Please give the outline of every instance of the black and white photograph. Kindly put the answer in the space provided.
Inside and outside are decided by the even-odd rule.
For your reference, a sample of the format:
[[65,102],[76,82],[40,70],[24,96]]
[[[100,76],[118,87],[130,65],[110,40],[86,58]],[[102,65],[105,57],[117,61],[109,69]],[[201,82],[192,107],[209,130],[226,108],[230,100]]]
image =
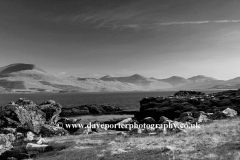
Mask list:
[[0,0],[0,160],[240,160],[240,6],[240,0]]

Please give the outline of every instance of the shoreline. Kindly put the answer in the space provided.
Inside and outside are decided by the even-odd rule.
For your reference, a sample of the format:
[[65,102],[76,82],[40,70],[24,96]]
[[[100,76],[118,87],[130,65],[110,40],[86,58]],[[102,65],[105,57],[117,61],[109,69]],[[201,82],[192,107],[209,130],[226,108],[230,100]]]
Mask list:
[[184,90],[193,91],[203,91],[201,92],[208,91],[218,91],[235,90],[239,90],[237,89],[174,89],[170,90],[154,90],[140,91],[142,90],[136,91],[138,90],[134,91],[113,91],[97,92],[30,92],[32,90],[29,90],[29,92],[13,92],[0,93],[0,95],[15,94],[17,95],[22,94],[26,95],[27,94],[102,94],[117,93],[115,94],[120,93],[146,93],[151,92],[149,93],[154,92],[175,92]]

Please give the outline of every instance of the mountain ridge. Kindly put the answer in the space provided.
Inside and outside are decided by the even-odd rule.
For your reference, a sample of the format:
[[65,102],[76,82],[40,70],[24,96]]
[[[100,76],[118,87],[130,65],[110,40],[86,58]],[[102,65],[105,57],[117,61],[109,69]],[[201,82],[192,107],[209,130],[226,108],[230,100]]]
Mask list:
[[196,89],[210,89],[214,88],[219,89],[224,89],[229,86],[231,89],[239,86],[240,82],[240,76],[229,80],[224,81],[202,75],[199,75],[188,78],[184,78],[179,76],[172,76],[168,78],[162,79],[158,79],[153,77],[149,78],[138,74],[134,74],[129,76],[116,77],[108,75],[98,78],[82,78],[73,76],[69,77],[54,75],[47,72],[36,65],[32,64],[19,63],[15,63],[0,68],[0,84],[1,90],[23,91],[24,90],[34,92],[44,91],[51,92],[91,92],[126,91],[150,91],[163,90]]

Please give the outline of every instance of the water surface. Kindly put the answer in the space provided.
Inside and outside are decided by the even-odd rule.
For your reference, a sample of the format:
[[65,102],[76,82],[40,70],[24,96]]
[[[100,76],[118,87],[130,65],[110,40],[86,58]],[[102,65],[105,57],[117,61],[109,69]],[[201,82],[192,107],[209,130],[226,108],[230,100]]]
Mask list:
[[[172,95],[176,92],[174,91],[166,91],[162,92],[128,92],[100,93],[45,93],[23,94],[0,94],[0,106],[2,106],[10,102],[11,101],[15,101],[19,99],[20,98],[26,98],[32,100],[36,103],[38,104],[51,99],[63,105],[63,107],[69,107],[82,105],[87,104],[105,104],[114,105],[122,108],[128,110],[139,110],[140,104],[139,106],[139,101],[145,97],[158,96],[167,96]],[[213,91],[208,91],[211,92],[215,92]]]

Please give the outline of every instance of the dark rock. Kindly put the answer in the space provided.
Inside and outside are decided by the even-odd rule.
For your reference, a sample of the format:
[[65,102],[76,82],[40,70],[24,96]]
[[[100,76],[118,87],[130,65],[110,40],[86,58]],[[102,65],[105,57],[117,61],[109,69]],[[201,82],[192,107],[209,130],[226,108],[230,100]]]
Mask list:
[[72,108],[72,115],[80,115],[89,114],[89,111],[87,107],[83,107],[81,108]]
[[60,112],[60,116],[66,117],[64,116],[70,116],[74,115],[73,110],[72,112],[72,108],[63,108],[61,114]]
[[218,105],[219,107],[228,106],[232,106],[233,104],[231,100],[229,99],[224,99],[220,101],[219,101]]
[[97,114],[108,114],[112,113],[111,114],[122,111],[119,107],[107,105],[83,105],[81,106],[69,108],[62,108],[62,113],[61,111],[60,116],[66,117],[69,116],[80,115]]
[[151,124],[155,124],[157,122],[151,117],[147,117],[145,118],[140,122],[142,123]]
[[57,125],[63,128],[69,132],[71,134],[77,131],[79,129],[77,128],[71,127],[67,127],[67,125],[77,124],[81,122],[81,119],[72,119],[64,118],[65,117],[61,118],[57,123],[59,124]]
[[37,105],[33,102],[29,100],[24,99],[20,99],[13,105],[9,104],[0,108],[1,112],[0,113],[1,114],[0,119],[5,122],[3,124],[1,127],[3,127],[6,125],[14,127],[19,127],[23,128],[27,130],[30,130],[36,133],[39,133],[42,125],[46,123],[45,114],[45,113],[38,109]]
[[192,116],[192,113],[190,112],[185,112],[181,113],[179,117],[180,121],[183,120],[181,119],[188,116]]
[[171,119],[175,119],[179,117],[182,113],[187,112],[191,112],[192,114],[190,119],[194,118],[198,118],[200,110],[208,113],[216,113],[215,118],[220,117],[227,117],[219,113],[228,108],[235,110],[240,115],[240,90],[226,91],[215,93],[210,94],[206,94],[201,92],[193,91],[180,91],[174,94],[174,96],[162,97],[149,97],[143,98],[140,102],[140,111],[134,114],[135,118],[139,120],[143,119],[147,117],[151,117],[155,120],[158,120],[161,116],[165,116]]
[[68,131],[61,127],[54,126],[52,125],[48,125],[46,124],[42,126],[41,131],[39,134],[40,134],[44,137],[60,136],[67,135],[69,134]]
[[163,124],[168,121],[170,120],[166,117],[165,116],[161,116],[158,121],[159,124]]
[[25,147],[19,147],[17,148],[13,148],[10,150],[6,151],[0,155],[0,159],[3,160],[8,160],[9,157],[11,157],[15,158],[19,160],[26,159],[30,158]]
[[190,122],[194,120],[195,119],[191,116],[184,116],[186,117],[182,117],[179,121],[185,123],[186,122]]
[[219,119],[223,119],[228,117],[222,112],[220,111],[216,112],[215,112],[212,117],[213,120]]
[[74,134],[74,135],[87,134],[91,134],[92,133],[92,129],[90,128],[78,128],[78,129]]
[[103,114],[107,112],[100,106],[96,105],[90,105],[86,107],[88,108],[88,109],[91,114]]
[[173,95],[176,96],[180,96],[184,97],[189,96],[201,96],[206,94],[202,92],[192,91],[180,91],[178,92],[177,92]]
[[21,98],[15,102],[16,105],[23,106],[31,106],[29,105],[33,106],[37,106],[35,105],[37,104],[32,101],[25,98]]
[[59,118],[59,114],[61,113],[62,106],[58,103],[57,103],[53,100],[49,100],[39,105],[38,107],[41,111],[45,113],[46,117],[46,123],[51,124],[56,124],[56,122],[57,122]]

